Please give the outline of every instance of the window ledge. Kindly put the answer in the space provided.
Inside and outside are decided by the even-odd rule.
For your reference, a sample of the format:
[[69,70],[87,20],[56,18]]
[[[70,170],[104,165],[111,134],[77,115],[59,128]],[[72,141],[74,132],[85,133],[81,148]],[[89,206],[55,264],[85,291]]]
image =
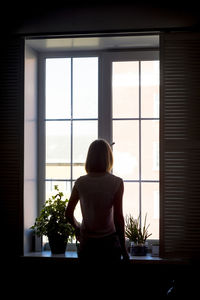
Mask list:
[[[59,259],[59,260],[63,259],[71,261],[78,262],[78,256],[76,251],[66,251],[65,254],[52,254],[51,251],[42,251],[40,252],[30,252],[24,255],[23,257],[26,258],[40,258]],[[183,264],[184,262],[183,260],[179,259],[167,259],[155,256],[153,256],[149,253],[145,256],[131,256],[130,254],[130,262],[134,264],[140,263],[145,264]]]

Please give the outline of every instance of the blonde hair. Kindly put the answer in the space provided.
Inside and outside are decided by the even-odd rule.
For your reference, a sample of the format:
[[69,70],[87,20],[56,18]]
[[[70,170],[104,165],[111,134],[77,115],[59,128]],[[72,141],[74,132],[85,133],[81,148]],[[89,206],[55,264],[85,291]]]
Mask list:
[[108,172],[112,169],[113,163],[113,159],[112,150],[109,144],[106,140],[102,139],[99,139],[92,142],[89,147],[86,160],[85,167],[87,173],[92,172]]

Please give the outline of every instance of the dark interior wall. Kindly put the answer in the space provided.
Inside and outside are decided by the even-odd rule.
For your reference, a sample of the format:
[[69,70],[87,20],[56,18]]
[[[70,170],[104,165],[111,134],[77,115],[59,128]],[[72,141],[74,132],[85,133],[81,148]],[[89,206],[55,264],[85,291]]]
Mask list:
[[156,30],[168,28],[188,27],[189,26],[194,25],[193,15],[188,11],[166,8],[161,8],[163,7],[156,8],[149,5],[144,6],[140,5],[130,5],[132,4],[122,5],[118,4],[112,5],[109,4],[105,5],[100,5],[96,4],[91,6],[85,5],[60,9],[50,9],[47,11],[42,11],[40,15],[35,20],[34,18],[26,19],[24,23],[20,24],[18,31],[20,33],[29,33],[34,34],[40,32],[48,33],[77,32],[113,32],[139,30]]
[[157,30],[173,29],[178,28],[195,27],[199,27],[198,5],[197,1],[190,1],[190,6],[187,2],[173,1],[143,1],[113,1],[109,0],[105,2],[103,1],[75,1],[55,2],[43,1],[42,4],[38,1],[34,1],[33,3],[27,2],[20,4],[19,3],[12,5],[12,9],[7,6],[2,11],[6,17],[3,20],[4,28],[10,28],[11,32],[30,35],[45,33],[51,34],[60,33],[107,32],[132,31]]
[[24,109],[23,105],[24,89],[24,76],[23,71],[24,57],[23,36],[30,35],[76,33],[87,33],[110,32],[129,31],[178,30],[188,29],[195,30],[199,28],[198,11],[194,6],[188,7],[182,3],[182,7],[171,5],[158,6],[148,5],[136,5],[124,2],[123,4],[113,4],[109,1],[105,4],[85,2],[81,5],[74,1],[69,1],[64,5],[48,3],[48,6],[40,6],[37,2],[21,4],[21,7],[17,4],[2,10],[4,17],[0,22],[2,32],[0,64],[1,76],[0,85],[1,83],[0,110],[1,115],[0,122],[0,139],[1,143],[0,152],[0,197],[2,230],[3,234],[2,241],[4,245],[3,252],[18,256],[23,253],[23,163],[24,155],[23,151],[24,119]]

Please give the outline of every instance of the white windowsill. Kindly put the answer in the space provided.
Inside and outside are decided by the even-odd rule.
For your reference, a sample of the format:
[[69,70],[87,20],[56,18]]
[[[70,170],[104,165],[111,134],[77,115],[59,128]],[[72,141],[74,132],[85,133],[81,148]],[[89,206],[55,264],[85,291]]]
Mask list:
[[24,255],[26,257],[48,257],[65,258],[73,258],[77,259],[78,258],[77,253],[76,251],[66,251],[65,254],[52,254],[51,251],[45,250],[47,251],[35,252],[30,252]]
[[[24,254],[24,257],[34,258],[48,258],[69,259],[75,261],[77,261],[78,258],[77,253],[76,251],[66,251],[65,254],[52,254],[51,251],[42,251],[40,252],[30,252],[26,254]],[[159,257],[153,256],[149,253],[145,256],[131,256],[130,254],[130,261],[134,263],[134,262],[150,263],[163,263],[168,262],[170,261]]]

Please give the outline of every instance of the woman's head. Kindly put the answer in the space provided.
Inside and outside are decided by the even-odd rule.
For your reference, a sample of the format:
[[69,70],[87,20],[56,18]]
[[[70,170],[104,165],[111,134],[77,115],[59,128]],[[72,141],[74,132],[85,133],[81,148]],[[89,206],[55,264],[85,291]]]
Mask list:
[[110,146],[106,141],[102,139],[99,139],[92,142],[88,150],[88,152],[85,167],[87,173],[92,172],[108,172],[112,169],[113,163],[113,158],[112,151]]

